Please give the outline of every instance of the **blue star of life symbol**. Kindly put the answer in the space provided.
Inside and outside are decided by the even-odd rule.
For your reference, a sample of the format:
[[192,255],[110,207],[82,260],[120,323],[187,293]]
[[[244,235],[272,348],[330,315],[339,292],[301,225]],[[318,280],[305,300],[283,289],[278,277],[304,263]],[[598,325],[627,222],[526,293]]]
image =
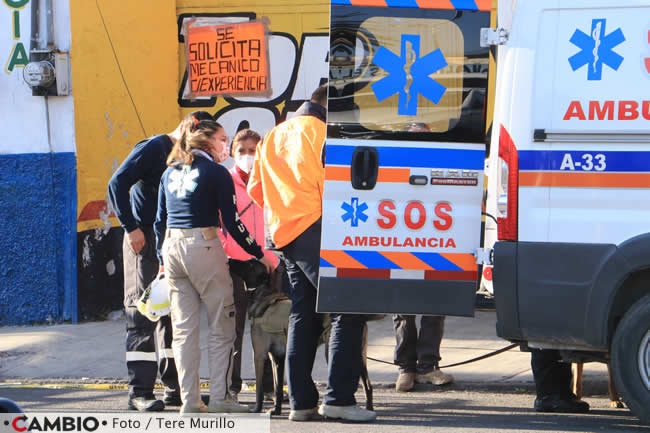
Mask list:
[[399,93],[398,106],[398,115],[417,115],[418,103],[418,95],[421,95],[437,105],[446,91],[447,88],[428,76],[449,65],[440,48],[420,58],[420,35],[402,34],[401,39],[401,56],[398,56],[385,47],[381,46],[372,60],[374,64],[387,71],[389,75],[372,84],[371,87],[379,102],[383,101],[396,93]]
[[364,213],[368,209],[368,205],[365,202],[359,203],[359,199],[353,196],[350,203],[345,202],[341,205],[341,209],[345,210],[345,214],[341,217],[344,222],[351,220],[351,226],[356,228],[359,224],[359,219],[363,222],[367,222],[368,216]]
[[612,49],[626,40],[620,27],[609,34],[605,35],[606,19],[592,19],[591,31],[589,35],[578,29],[576,29],[569,41],[581,49],[580,51],[568,59],[572,69],[575,71],[585,65],[588,65],[588,80],[601,80],[602,74],[603,64],[607,65],[616,72],[625,58],[612,50]]

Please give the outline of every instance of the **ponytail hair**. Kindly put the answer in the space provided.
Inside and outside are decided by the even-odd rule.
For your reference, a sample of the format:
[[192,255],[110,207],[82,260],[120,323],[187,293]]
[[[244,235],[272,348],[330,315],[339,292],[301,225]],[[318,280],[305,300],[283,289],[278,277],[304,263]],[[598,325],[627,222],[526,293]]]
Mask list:
[[181,123],[181,136],[172,149],[167,159],[167,165],[170,166],[180,163],[187,165],[191,165],[194,159],[192,149],[197,149],[209,152],[209,139],[223,127],[213,119],[207,112],[199,111],[186,116]]

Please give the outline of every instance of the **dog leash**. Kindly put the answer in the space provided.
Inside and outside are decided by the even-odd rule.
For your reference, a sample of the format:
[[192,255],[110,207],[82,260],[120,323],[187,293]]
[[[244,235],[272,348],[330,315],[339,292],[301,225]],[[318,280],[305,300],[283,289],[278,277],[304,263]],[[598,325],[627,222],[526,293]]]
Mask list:
[[[439,367],[440,369],[445,368],[449,368],[467,364],[471,363],[492,357],[510,350],[520,345],[517,343],[513,343],[513,344],[489,353],[484,355],[467,360]],[[397,365],[396,363],[377,359],[367,356],[366,358],[376,362],[382,363],[390,365]]]

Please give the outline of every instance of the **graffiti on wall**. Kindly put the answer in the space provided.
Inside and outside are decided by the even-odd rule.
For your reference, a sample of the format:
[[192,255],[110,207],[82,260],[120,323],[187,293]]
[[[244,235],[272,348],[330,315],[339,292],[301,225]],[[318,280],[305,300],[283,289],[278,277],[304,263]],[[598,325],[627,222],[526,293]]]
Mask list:
[[29,2],[29,0],[2,0],[11,10],[12,24],[10,28],[12,37],[16,42],[14,43],[5,66],[6,73],[11,74],[16,67],[24,67],[30,60],[24,45],[20,40],[21,35],[20,14],[20,10],[24,8]]
[[[217,97],[203,97],[191,98],[186,71],[180,84],[178,102],[181,107],[195,109],[217,108],[215,115],[218,122],[225,128],[227,135],[232,137],[241,127],[248,127],[257,131],[263,135],[284,119],[291,116],[305,100],[309,100],[311,93],[328,77],[328,63],[329,37],[328,33],[302,33],[300,43],[290,33],[270,31],[269,48],[271,87],[270,95],[263,97],[226,97],[219,101]],[[189,15],[180,15],[178,21],[179,43],[184,44],[185,40],[184,29],[186,20],[199,19],[207,25],[248,22],[256,19],[256,13],[244,13]],[[274,29],[272,20],[269,29]]]

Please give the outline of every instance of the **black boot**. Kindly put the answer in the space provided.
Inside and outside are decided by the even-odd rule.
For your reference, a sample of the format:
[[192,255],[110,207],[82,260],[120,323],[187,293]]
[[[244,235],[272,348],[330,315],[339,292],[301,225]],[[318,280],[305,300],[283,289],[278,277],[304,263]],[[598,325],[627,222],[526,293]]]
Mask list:
[[588,412],[590,407],[588,403],[578,399],[575,395],[572,394],[568,396],[550,395],[535,399],[534,406],[535,411],[540,412],[563,413],[584,413]]

